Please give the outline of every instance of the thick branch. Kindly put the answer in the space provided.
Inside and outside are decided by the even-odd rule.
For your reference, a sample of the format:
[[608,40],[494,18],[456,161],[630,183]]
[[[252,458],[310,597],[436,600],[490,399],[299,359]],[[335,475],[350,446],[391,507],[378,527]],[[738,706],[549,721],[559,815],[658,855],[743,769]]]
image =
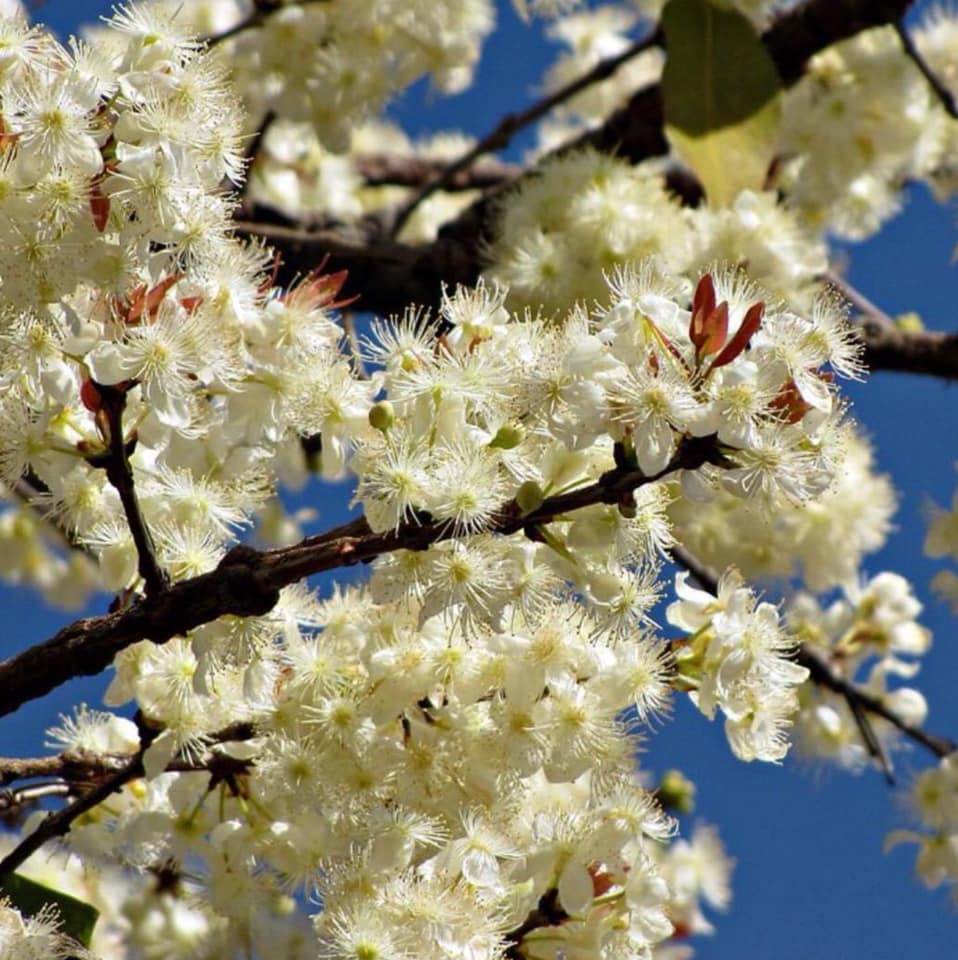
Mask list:
[[950,380],[958,380],[958,334],[929,331],[907,331],[892,325],[886,325],[872,317],[865,317],[862,322],[861,330],[865,346],[864,360],[872,371],[896,371],[928,375]]
[[831,272],[821,278],[839,291],[851,304],[860,317],[860,333],[865,347],[864,360],[871,371],[885,370],[929,375],[950,380],[958,380],[958,334],[930,331],[911,331],[900,328],[889,315],[843,277]]
[[[24,703],[42,696],[74,677],[96,675],[109,666],[117,653],[142,639],[160,643],[225,615],[251,616],[267,614],[277,602],[280,589],[311,575],[363,562],[400,549],[423,549],[454,536],[453,525],[423,517],[382,533],[371,532],[363,517],[290,547],[261,551],[242,545],[231,550],[214,571],[175,584],[157,594],[141,598],[130,607],[99,617],[81,619],[62,629],[54,637],[0,663],[1,716],[14,712]],[[671,463],[658,475],[649,477],[628,466],[617,466],[586,487],[546,499],[539,509],[524,515],[514,500],[504,504],[490,531],[505,535],[536,528],[570,512],[597,503],[619,504],[629,492],[680,469],[696,470],[707,462],[723,464],[713,437],[684,440]]]

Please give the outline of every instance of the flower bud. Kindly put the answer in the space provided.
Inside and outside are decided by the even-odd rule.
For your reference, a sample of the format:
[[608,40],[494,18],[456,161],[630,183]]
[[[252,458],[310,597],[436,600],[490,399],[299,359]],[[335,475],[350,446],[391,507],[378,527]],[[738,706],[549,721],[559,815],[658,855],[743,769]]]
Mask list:
[[505,424],[498,429],[496,436],[487,444],[491,448],[496,448],[506,450],[512,449],[518,445],[524,438],[525,432],[520,426],[509,424]]
[[523,482],[514,496],[517,504],[524,515],[530,514],[539,508],[545,499],[543,491],[538,482],[533,480]]
[[660,803],[665,810],[672,811],[682,814],[689,814],[694,808],[694,801],[696,789],[694,783],[687,779],[681,771],[674,769],[670,769],[664,774],[656,792]]
[[387,400],[383,400],[373,405],[369,411],[368,418],[370,425],[381,432],[386,433],[395,421],[395,412],[393,404]]

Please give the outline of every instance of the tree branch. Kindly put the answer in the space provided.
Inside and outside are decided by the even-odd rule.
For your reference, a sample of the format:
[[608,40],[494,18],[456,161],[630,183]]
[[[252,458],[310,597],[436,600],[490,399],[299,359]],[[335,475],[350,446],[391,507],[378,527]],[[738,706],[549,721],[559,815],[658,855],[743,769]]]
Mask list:
[[880,323],[873,317],[864,317],[861,328],[865,347],[864,360],[872,371],[894,371],[928,375],[948,380],[958,380],[958,334],[930,331],[907,331]]
[[[449,166],[445,162],[416,156],[393,154],[361,154],[353,157],[354,164],[368,186],[397,186],[413,188],[420,188],[443,175]],[[500,187],[510,182],[523,172],[523,168],[517,164],[506,163],[490,157],[476,163],[447,177],[442,189],[448,192]]]
[[126,784],[142,774],[142,750],[121,768],[107,777],[73,803],[47,815],[34,831],[22,840],[0,863],[0,879],[15,871],[35,852],[49,840],[65,834],[76,819],[84,813],[94,808]]
[[884,311],[842,277],[830,272],[822,278],[836,288],[852,305],[860,316],[860,334],[865,347],[864,360],[871,371],[896,371],[927,375],[949,380],[958,380],[958,334],[935,331],[912,331],[903,329]]
[[135,438],[128,444],[124,434],[122,419],[126,401],[126,391],[120,388],[96,385],[103,403],[98,415],[102,414],[105,422],[103,431],[109,446],[109,454],[104,463],[94,463],[105,468],[107,478],[119,495],[138,556],[138,571],[143,580],[147,595],[162,592],[169,584],[169,577],[157,561],[154,542],[141,511],[135,489],[134,478],[129,456],[135,443]]
[[622,65],[644,52],[663,43],[663,34],[657,29],[648,36],[634,43],[621,53],[601,61],[590,70],[566,84],[518,114],[506,114],[494,129],[429,181],[397,212],[392,225],[391,236],[395,237],[418,206],[426,199],[471,166],[481,155],[506,148],[515,134],[535,122],[556,107],[588,87],[613,75]]
[[506,934],[505,939],[509,945],[506,949],[505,956],[511,960],[524,960],[526,954],[522,946],[522,941],[526,935],[535,930],[549,926],[556,926],[571,918],[559,903],[557,888],[550,888],[540,898],[537,905],[522,922],[521,924]]
[[[24,703],[45,695],[71,678],[96,675],[110,665],[117,653],[142,639],[160,643],[225,615],[252,616],[267,614],[278,600],[280,589],[311,575],[372,560],[381,555],[402,549],[421,550],[454,536],[454,526],[422,515],[380,534],[371,531],[363,517],[289,547],[260,551],[245,545],[235,546],[211,572],[173,584],[167,589],[139,599],[127,608],[98,617],[80,619],[59,631],[55,636],[0,663],[1,716],[14,712]],[[508,535],[524,530],[533,535],[536,528],[580,508],[599,503],[618,504],[630,491],[682,469],[696,470],[706,463],[725,464],[713,437],[684,439],[671,462],[659,475],[647,476],[627,465],[614,467],[588,486],[546,499],[538,509],[525,515],[514,499],[504,504],[489,532]]]

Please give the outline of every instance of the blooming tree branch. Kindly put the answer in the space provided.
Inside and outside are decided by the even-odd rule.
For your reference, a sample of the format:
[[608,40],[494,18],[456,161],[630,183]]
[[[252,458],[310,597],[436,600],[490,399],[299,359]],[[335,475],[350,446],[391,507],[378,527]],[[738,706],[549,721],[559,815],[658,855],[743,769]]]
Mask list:
[[[396,529],[375,534],[362,517],[286,548],[263,552],[242,544],[229,552],[215,570],[190,580],[179,581],[134,603],[131,607],[103,616],[78,620],[47,640],[0,663],[0,680],[6,692],[0,714],[7,715],[31,700],[44,695],[73,677],[102,673],[120,651],[144,638],[159,644],[223,616],[252,616],[266,613],[276,604],[281,589],[308,576],[369,561],[396,550],[419,550],[451,538],[456,532],[453,524],[422,518],[410,519]],[[502,505],[489,531],[507,536],[525,529],[531,534],[554,519],[593,504],[620,504],[632,491],[679,470],[693,470],[707,462],[725,463],[712,439],[684,441],[667,467],[655,476],[647,476],[633,466],[623,465],[608,471],[593,484],[543,500],[534,510],[525,511],[515,499]]]

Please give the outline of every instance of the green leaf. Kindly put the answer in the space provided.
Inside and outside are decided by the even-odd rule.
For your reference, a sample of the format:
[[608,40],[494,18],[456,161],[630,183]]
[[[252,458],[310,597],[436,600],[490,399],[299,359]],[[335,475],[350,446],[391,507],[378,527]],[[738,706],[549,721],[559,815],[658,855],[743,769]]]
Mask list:
[[667,57],[662,82],[667,133],[675,149],[698,176],[713,207],[728,206],[742,189],[762,190],[776,149],[781,107],[781,82],[773,62],[747,17],[715,0],[668,0],[661,17],[666,39]]
[[25,916],[37,915],[45,905],[50,904],[57,908],[61,921],[61,930],[84,946],[89,946],[99,913],[93,906],[64,893],[45,886],[14,872],[0,880],[0,897],[5,897]]

